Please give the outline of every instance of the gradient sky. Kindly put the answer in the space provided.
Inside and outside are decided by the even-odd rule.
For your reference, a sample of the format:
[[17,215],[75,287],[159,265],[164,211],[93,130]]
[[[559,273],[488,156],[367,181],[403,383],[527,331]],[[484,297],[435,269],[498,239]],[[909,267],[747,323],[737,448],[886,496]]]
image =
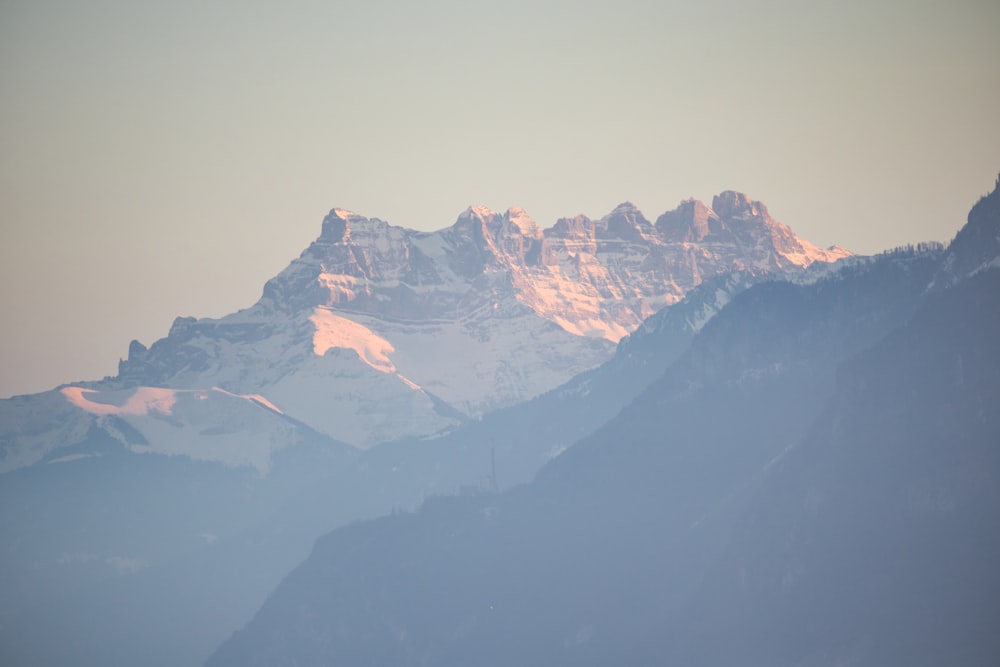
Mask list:
[[840,2],[483,1],[363,2],[187,2],[0,0],[0,305],[3,311],[0,396],[44,390],[64,382],[113,375],[132,337],[152,344],[178,315],[219,316],[253,304],[265,283],[318,236],[323,215],[335,205],[414,229],[448,227],[469,204],[524,207],[544,228],[567,215],[602,216],[623,200],[633,201],[652,219],[688,196],[707,200],[723,189],[738,189],[767,204],[772,214],[807,239],[869,253],[907,242],[951,239],[976,199],[993,187],[1000,166],[1000,4],[993,0]]

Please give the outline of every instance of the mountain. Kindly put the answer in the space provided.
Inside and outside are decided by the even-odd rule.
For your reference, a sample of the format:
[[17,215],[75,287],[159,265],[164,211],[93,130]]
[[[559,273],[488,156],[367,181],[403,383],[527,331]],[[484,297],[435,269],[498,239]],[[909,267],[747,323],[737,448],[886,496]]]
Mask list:
[[[290,415],[335,438],[362,447],[407,436],[425,436],[543,393],[609,358],[614,344],[662,306],[674,303],[705,277],[741,270],[786,271],[847,256],[843,250],[824,251],[796,238],[786,227],[772,220],[762,205],[734,192],[715,197],[725,217],[688,202],[652,226],[632,204],[623,204],[602,219],[565,218],[543,232],[522,209],[513,208],[501,215],[482,207],[469,207],[451,227],[434,233],[415,232],[336,208],[325,218],[320,236],[290,267],[266,284],[261,302],[249,310],[219,321],[178,321],[169,337],[123,362],[121,375],[144,385],[191,387],[219,386],[235,393],[262,393]],[[718,222],[720,229],[693,242],[675,239],[683,225],[695,226],[700,214]],[[323,368],[330,355],[340,360],[338,368]],[[286,356],[258,353],[258,349],[286,350]],[[333,388],[321,378],[341,375]],[[282,321],[284,330],[263,323]],[[377,396],[379,409],[369,407]]]
[[[763,204],[731,191],[714,198],[720,214],[693,200],[651,224],[629,203],[595,222],[583,216],[562,220],[543,232],[520,208],[498,214],[481,207],[470,208],[450,227],[434,233],[415,232],[335,208],[324,220],[320,236],[287,269],[266,284],[256,305],[220,319],[177,318],[168,335],[148,348],[134,340],[116,378],[61,389],[79,425],[74,433],[46,433],[44,418],[51,410],[23,398],[19,404],[0,403],[0,427],[4,432],[2,471],[34,463],[87,427],[92,417],[109,414],[101,404],[139,402],[164,389],[206,393],[216,388],[252,401],[342,442],[363,447],[408,436],[423,437],[449,430],[462,422],[539,395],[610,358],[616,343],[662,306],[672,304],[707,277],[743,270],[753,272],[788,272],[848,255],[844,250],[819,250],[770,218]],[[230,465],[246,465],[249,459],[206,444],[196,450]],[[267,455],[287,445],[287,439],[275,435],[250,463],[265,473]],[[143,433],[154,451],[175,447],[145,433],[132,411],[116,412]],[[170,417],[169,407],[161,402],[151,412]],[[66,411],[55,396],[45,404]]]
[[[314,538],[342,524],[418,504],[423,496],[478,483],[494,451],[502,487],[529,479],[545,461],[610,418],[683,353],[696,333],[735,294],[773,275],[810,279],[824,270],[811,266],[846,254],[814,248],[771,219],[762,205],[736,193],[723,214],[688,201],[668,223],[650,223],[627,203],[600,220],[569,218],[542,232],[517,208],[501,215],[473,207],[440,233],[413,232],[336,209],[325,219],[320,238],[266,287],[258,304],[221,319],[178,318],[167,337],[148,347],[133,341],[117,376],[0,402],[0,644],[15,663],[135,664],[191,664],[247,619],[286,571],[305,557]],[[686,218],[694,229],[705,219],[714,226],[697,241],[672,240]],[[389,437],[397,442],[357,449]],[[642,317],[664,304],[671,304],[639,324]],[[541,393],[525,405],[511,403]]]
[[[810,285],[768,281],[740,293],[693,338],[690,348],[619,415],[548,463],[531,483],[497,495],[430,498],[420,510],[344,527],[318,541],[310,558],[284,580],[246,628],[220,647],[207,665],[320,664],[603,664],[768,665],[993,664],[1000,652],[993,630],[1000,615],[997,574],[1000,459],[1000,363],[995,342],[1000,334],[1000,269],[985,268],[949,287],[929,289],[951,262],[972,262],[956,239],[945,253],[933,247],[891,253],[856,263]],[[1000,197],[996,191],[984,200],[989,209]],[[1000,231],[1000,215],[987,220]]]

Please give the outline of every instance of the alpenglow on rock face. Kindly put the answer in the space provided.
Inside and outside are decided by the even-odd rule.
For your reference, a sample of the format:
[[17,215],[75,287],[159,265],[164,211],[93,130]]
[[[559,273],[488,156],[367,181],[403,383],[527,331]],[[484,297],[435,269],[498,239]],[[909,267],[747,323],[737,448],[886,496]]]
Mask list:
[[[674,303],[705,278],[734,271],[787,272],[850,255],[840,248],[824,250],[796,237],[789,228],[773,220],[763,205],[733,191],[714,197],[712,208],[691,199],[652,223],[627,202],[597,221],[583,216],[562,219],[544,231],[519,207],[501,213],[471,206],[449,227],[432,233],[413,231],[335,208],[324,219],[320,235],[290,266],[266,284],[261,299],[252,307],[218,319],[177,318],[168,335],[148,348],[134,341],[117,377],[85,385],[92,391],[72,405],[82,418],[101,420],[102,392],[116,391],[114,400],[127,401],[121,392],[142,387],[203,391],[219,388],[229,395],[254,398],[252,405],[293,420],[339,440],[363,447],[403,437],[422,437],[445,431],[461,422],[540,394],[609,359],[617,342],[658,309]],[[240,462],[260,461],[287,442],[264,439],[261,452],[242,452]],[[197,448],[203,458],[228,461],[227,454],[206,444]],[[37,446],[29,456],[7,458],[24,466],[44,455]],[[226,430],[223,423],[198,433]],[[154,441],[143,451],[158,451]]]

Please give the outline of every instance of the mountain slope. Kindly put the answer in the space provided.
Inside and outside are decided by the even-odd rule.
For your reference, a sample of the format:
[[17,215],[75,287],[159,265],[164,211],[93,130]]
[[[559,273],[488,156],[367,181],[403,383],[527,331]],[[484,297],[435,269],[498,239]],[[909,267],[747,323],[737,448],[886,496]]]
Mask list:
[[970,211],[967,224],[962,227],[950,245],[940,271],[933,282],[931,287],[942,288],[954,285],[975,273],[992,268],[1000,268],[1000,230],[994,222],[1000,217],[1000,199],[995,194],[1000,185],[999,175],[993,193],[983,196]]
[[1000,555],[1000,373],[1000,269],[981,273],[943,293],[933,295],[908,325],[844,366],[832,404],[801,445],[775,465],[737,529],[729,547],[680,623],[676,644],[679,664],[981,665],[994,663],[1000,654],[1000,642],[995,631],[1000,618],[1000,577],[995,569]]

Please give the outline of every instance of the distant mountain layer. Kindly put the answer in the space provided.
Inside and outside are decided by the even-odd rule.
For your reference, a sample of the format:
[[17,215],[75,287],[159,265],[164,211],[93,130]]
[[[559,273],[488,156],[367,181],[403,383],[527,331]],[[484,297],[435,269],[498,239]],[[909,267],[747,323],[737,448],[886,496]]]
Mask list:
[[[361,448],[406,437],[423,437],[443,433],[466,421],[537,396],[609,359],[618,341],[661,307],[675,303],[705,279],[738,271],[751,275],[794,273],[816,262],[831,262],[850,254],[841,249],[820,250],[771,218],[764,205],[734,191],[714,198],[712,209],[692,199],[651,224],[632,204],[623,204],[602,219],[565,218],[543,232],[521,208],[498,214],[481,207],[469,208],[451,227],[432,233],[416,232],[335,208],[324,220],[320,236],[288,268],[265,285],[262,298],[252,307],[219,319],[177,318],[168,335],[148,348],[134,340],[116,378],[0,402],[0,472],[79,452],[63,450],[80,442],[93,425],[137,452],[176,454],[268,471],[271,454],[295,442],[294,424]],[[132,442],[115,424],[127,423],[144,441]],[[247,422],[232,416],[247,409],[260,412]],[[239,424],[253,422],[253,431],[241,431]]]

